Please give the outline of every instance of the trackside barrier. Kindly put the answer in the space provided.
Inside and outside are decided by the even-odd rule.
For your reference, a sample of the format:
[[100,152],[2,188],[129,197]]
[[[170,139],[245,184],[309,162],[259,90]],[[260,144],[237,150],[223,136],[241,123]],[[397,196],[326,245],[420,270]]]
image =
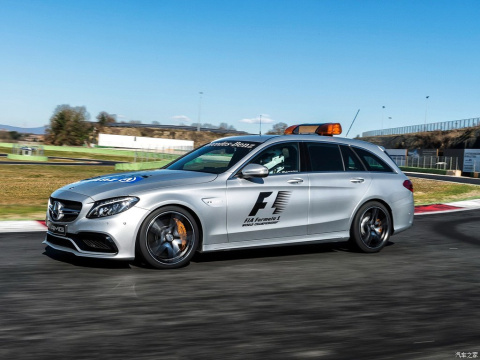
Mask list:
[[464,119],[442,122],[432,123],[420,125],[416,125],[393,128],[363,132],[362,137],[376,136],[387,135],[398,135],[403,134],[423,132],[440,131],[444,131],[465,128],[479,126],[480,124],[480,118],[472,118],[468,119]]
[[408,167],[429,169],[450,170],[459,170],[459,166],[458,157],[432,156],[391,156],[391,157],[399,167]]

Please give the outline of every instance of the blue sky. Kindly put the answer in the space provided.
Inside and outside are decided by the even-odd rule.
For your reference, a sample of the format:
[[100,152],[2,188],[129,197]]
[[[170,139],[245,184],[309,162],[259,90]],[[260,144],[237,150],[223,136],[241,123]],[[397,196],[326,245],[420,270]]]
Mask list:
[[340,122],[346,132],[358,108],[360,112],[349,138],[368,130],[419,124],[424,124],[427,105],[427,123],[480,117],[480,28],[478,24],[480,1],[420,1],[373,0],[217,1],[200,0],[154,1],[106,1],[0,0],[0,124],[30,127],[47,125],[56,105],[85,106],[93,119],[101,111],[117,114],[120,120],[158,121],[162,124],[192,123],[198,121],[200,96],[202,91],[200,120],[214,124],[225,122],[240,130],[258,133],[259,125],[254,123],[262,113],[264,132],[276,123]]

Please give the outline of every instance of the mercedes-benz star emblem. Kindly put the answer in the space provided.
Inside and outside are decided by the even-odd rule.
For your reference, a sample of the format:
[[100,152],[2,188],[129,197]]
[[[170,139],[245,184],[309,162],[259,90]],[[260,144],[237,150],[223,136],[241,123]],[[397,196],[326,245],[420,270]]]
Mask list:
[[57,201],[54,201],[51,211],[52,218],[57,221],[62,219],[64,217],[64,213],[63,210],[64,206],[61,202]]

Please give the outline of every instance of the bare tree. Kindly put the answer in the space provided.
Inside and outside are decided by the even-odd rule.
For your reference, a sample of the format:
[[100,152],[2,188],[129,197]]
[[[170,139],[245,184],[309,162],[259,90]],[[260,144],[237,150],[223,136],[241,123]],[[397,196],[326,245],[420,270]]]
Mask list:
[[108,125],[109,124],[116,123],[116,119],[115,116],[108,113],[104,111],[103,111],[99,113],[96,118],[100,127],[104,127]]
[[273,125],[272,129],[267,132],[266,134],[280,135],[284,133],[284,130],[289,126],[285,123],[281,122]]

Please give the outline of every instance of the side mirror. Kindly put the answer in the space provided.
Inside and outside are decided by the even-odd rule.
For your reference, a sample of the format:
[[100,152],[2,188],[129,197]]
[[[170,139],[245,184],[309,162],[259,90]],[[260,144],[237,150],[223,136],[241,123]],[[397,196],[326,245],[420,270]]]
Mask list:
[[259,164],[248,164],[241,170],[240,174],[242,178],[261,177],[259,178],[267,177],[269,173],[269,169],[264,166]]

